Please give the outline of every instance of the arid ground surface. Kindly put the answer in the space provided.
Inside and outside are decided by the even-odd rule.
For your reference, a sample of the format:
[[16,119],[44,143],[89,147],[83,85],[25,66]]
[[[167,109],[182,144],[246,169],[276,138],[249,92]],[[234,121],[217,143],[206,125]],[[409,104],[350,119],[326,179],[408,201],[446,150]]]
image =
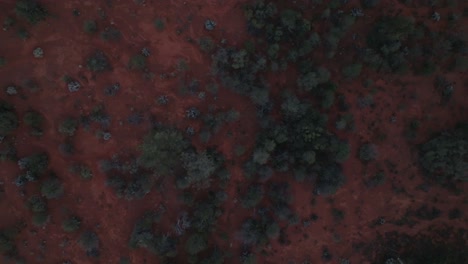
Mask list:
[[[165,208],[165,214],[158,226],[159,231],[172,232],[173,222],[185,206],[180,198],[181,192],[169,178],[162,179],[144,198],[129,201],[118,198],[113,190],[106,185],[107,176],[101,169],[101,161],[111,159],[115,154],[122,158],[138,155],[144,137],[156,122],[185,131],[188,126],[201,130],[202,122],[186,118],[186,109],[196,106],[202,113],[235,109],[239,114],[238,120],[223,125],[206,144],[196,135],[191,141],[199,150],[208,144],[224,155],[231,177],[225,189],[228,198],[222,205],[223,212],[209,241],[226,253],[225,263],[241,263],[240,256],[244,248],[240,232],[245,219],[256,214],[257,208],[245,209],[240,204],[239,190],[245,190],[248,184],[241,166],[249,157],[260,129],[253,104],[249,99],[220,85],[216,93],[207,92],[203,100],[184,91],[196,79],[200,92],[217,78],[211,74],[211,54],[201,50],[197,39],[209,36],[217,46],[222,42],[240,48],[249,37],[242,8],[246,1],[223,0],[71,1],[42,1],[50,15],[45,20],[32,26],[19,17],[13,26],[0,32],[0,55],[6,59],[6,64],[0,68],[0,98],[14,106],[19,119],[19,127],[1,143],[3,149],[9,141],[16,150],[19,158],[43,151],[49,155],[49,167],[63,182],[64,193],[61,198],[48,200],[49,220],[44,226],[37,226],[32,223],[32,213],[25,204],[31,195],[40,194],[39,185],[32,183],[20,188],[13,183],[20,170],[16,162],[6,160],[0,163],[0,229],[23,222],[23,227],[15,240],[18,255],[28,263],[117,263],[124,257],[134,263],[159,263],[161,258],[145,249],[129,249],[128,242],[135,223],[145,211]],[[329,129],[350,144],[350,156],[342,165],[347,181],[333,196],[314,195],[312,183],[289,180],[286,172],[273,176],[272,181],[288,181],[292,195],[291,209],[297,214],[297,223],[280,222],[281,234],[266,245],[253,249],[258,263],[347,263],[379,263],[382,257],[398,257],[397,250],[384,243],[385,237],[394,232],[414,237],[426,236],[459,243],[457,250],[467,250],[467,184],[463,181],[447,189],[424,178],[418,159],[418,146],[439,132],[452,129],[459,122],[468,121],[468,79],[464,70],[446,71],[442,65],[431,75],[387,74],[364,68],[358,78],[348,79],[340,76],[342,62],[352,61],[351,51],[354,45],[365,44],[365,34],[378,17],[388,14],[404,14],[424,23],[432,30],[444,30],[447,23],[444,19],[436,23],[429,18],[433,8],[420,4],[407,5],[395,0],[381,0],[378,7],[366,10],[341,41],[333,59],[317,53],[314,63],[327,67],[341,95],[345,97],[354,120],[353,129],[337,131],[334,124],[339,114],[337,105],[328,110]],[[110,117],[110,123],[104,130],[111,133],[111,138],[105,141],[99,134],[100,126],[93,123],[86,129],[80,125],[71,138],[59,132],[60,123],[67,117],[87,116],[100,104]],[[66,233],[62,229],[62,222],[71,212],[82,218],[81,229],[92,229],[99,237],[100,258],[89,257],[77,242],[81,232]],[[86,66],[86,60],[97,49],[107,54],[112,69],[101,73],[90,71]],[[267,75],[273,99],[295,78],[289,71]],[[41,137],[32,135],[22,119],[25,113],[32,110],[39,112],[44,118]],[[434,84],[436,75],[442,75],[455,85],[450,102],[444,102]],[[319,15],[323,6],[310,3],[278,1],[278,6],[296,7],[309,17]],[[130,70],[128,60],[144,48],[150,51],[144,70]],[[372,162],[363,162],[358,158],[359,146],[372,141],[378,153]],[[0,20],[15,16],[15,0],[0,2]],[[86,181],[69,171],[74,164],[83,164],[91,169],[93,177]],[[464,1],[458,1],[458,6],[437,8],[443,18],[451,12],[462,13],[468,6]],[[108,27],[116,27],[121,33],[119,40],[103,40],[99,32]],[[70,76],[82,85],[77,92],[70,92],[63,76]],[[83,30],[83,23],[88,20],[96,21],[98,32],[91,35]],[[105,94],[105,87],[118,82],[121,87],[113,97]],[[461,15],[457,31],[467,34],[468,18]],[[418,119],[418,128],[413,137],[408,135],[409,123]],[[339,9],[347,13],[361,2],[350,1]],[[74,148],[72,155],[64,153],[63,144],[72,140]],[[209,32],[204,25],[207,18],[217,22],[215,29]],[[326,21],[312,22],[318,32],[324,31]],[[20,38],[17,31],[24,27],[30,35],[27,39]],[[170,103],[162,107],[156,99],[166,95]],[[174,263],[187,263],[183,249]],[[39,46],[43,51],[43,57],[35,58],[32,51]],[[13,84],[18,92],[11,96],[4,91]],[[129,116],[141,116],[139,124],[129,123]],[[238,145],[247,147],[245,154],[235,155]],[[155,28],[154,22],[157,18],[164,22],[164,29]],[[419,217],[424,210],[435,213],[435,217]],[[369,85],[362,85],[367,80],[373,80]],[[9,263],[7,256],[0,263]]]

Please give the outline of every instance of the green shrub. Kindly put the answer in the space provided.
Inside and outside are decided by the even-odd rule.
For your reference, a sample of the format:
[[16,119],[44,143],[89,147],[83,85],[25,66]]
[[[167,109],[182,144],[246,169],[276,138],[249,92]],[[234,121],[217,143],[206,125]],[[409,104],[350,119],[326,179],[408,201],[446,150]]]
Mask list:
[[167,175],[171,173],[171,171],[181,164],[181,154],[190,146],[180,131],[165,129],[160,129],[150,133],[145,139],[141,147],[142,151],[142,155],[140,157],[140,164],[146,168],[155,169],[158,174],[163,175]]
[[15,10],[18,16],[25,18],[26,20],[32,24],[36,24],[41,21],[45,20],[49,14],[48,13],[48,12],[38,1],[34,0],[19,0],[16,2],[16,6]]
[[45,153],[37,153],[39,154],[34,154],[30,156],[25,157],[18,160],[18,165],[20,169],[25,171],[28,176],[30,181],[38,180],[46,170],[48,168],[48,164],[49,160],[48,155]]
[[243,195],[241,199],[241,203],[244,208],[252,208],[258,205],[263,197],[263,188],[259,185],[251,185],[247,190],[247,192]]
[[46,225],[49,220],[50,216],[49,216],[48,212],[38,212],[40,213],[35,213],[33,216],[32,221],[35,226],[41,227],[45,225]]
[[5,57],[1,56],[0,57],[0,67],[2,67],[6,65],[7,63],[7,61]]
[[128,63],[128,68],[132,70],[141,70],[145,69],[146,65],[146,57],[140,54],[138,54],[131,57]]
[[363,161],[367,162],[368,161],[374,160],[377,156],[377,149],[375,145],[368,143],[364,144],[359,148],[359,158]]
[[18,126],[18,120],[13,106],[12,106],[6,102],[2,101],[0,101],[0,135],[3,136],[8,135],[15,130]]
[[204,250],[207,248],[207,244],[208,242],[205,236],[201,234],[197,233],[192,235],[187,239],[186,243],[186,247],[185,247],[187,252],[192,255],[195,255]]
[[38,112],[36,111],[29,111],[24,115],[23,119],[24,123],[32,128],[32,130],[31,134],[34,135],[41,136],[43,133],[42,128],[44,120],[43,116]]
[[83,29],[86,33],[91,34],[96,33],[98,29],[97,28],[97,23],[93,20],[86,20],[83,25]]
[[107,56],[101,51],[96,51],[88,58],[86,63],[88,68],[89,69],[94,72],[100,72],[108,70],[112,69],[111,68]]
[[47,210],[47,203],[45,200],[38,196],[33,196],[29,198],[27,202],[27,206],[32,212],[37,213],[46,212]]
[[80,245],[86,252],[87,256],[97,257],[100,255],[99,250],[99,239],[96,233],[88,230],[85,230],[80,236],[78,241]]
[[116,28],[112,26],[104,29],[105,30],[101,32],[101,38],[107,41],[116,41],[120,40],[121,36],[121,32]]
[[68,116],[60,125],[58,131],[62,134],[69,136],[73,136],[76,131],[78,126],[78,122],[76,119],[69,117]]
[[62,222],[62,229],[66,232],[74,232],[78,230],[80,228],[81,224],[81,220],[79,217],[75,216],[70,216]]
[[420,162],[426,173],[427,177],[434,180],[439,183],[444,184],[450,181],[468,181],[468,176],[466,172],[468,171],[468,125],[461,125],[457,128],[449,132],[446,132],[431,139],[420,146]]
[[156,20],[155,18],[154,24],[155,28],[160,31],[163,31],[165,28],[165,23],[163,19],[159,18],[157,18]]
[[345,77],[350,78],[355,78],[359,76],[361,72],[362,68],[362,64],[358,63],[356,63],[347,66],[343,68],[342,72]]
[[63,195],[64,189],[63,191],[63,186],[59,179],[55,178],[51,178],[44,181],[41,186],[41,194],[48,199],[53,199],[58,198]]

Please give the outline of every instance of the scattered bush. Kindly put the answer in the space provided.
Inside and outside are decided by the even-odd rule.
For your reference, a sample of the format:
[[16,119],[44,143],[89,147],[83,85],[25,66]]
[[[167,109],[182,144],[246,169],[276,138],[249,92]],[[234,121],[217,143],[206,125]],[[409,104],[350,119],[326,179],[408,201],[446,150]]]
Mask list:
[[27,202],[27,206],[32,212],[37,213],[46,212],[47,210],[47,201],[38,196],[33,196],[29,198]]
[[35,0],[19,0],[16,2],[16,6],[15,10],[18,16],[25,18],[26,20],[32,24],[36,24],[41,21],[45,20],[49,15],[48,11],[37,1]]
[[247,190],[247,192],[243,195],[241,199],[241,203],[244,208],[252,208],[258,205],[261,200],[263,197],[263,190],[261,186],[259,185],[251,185]]
[[376,159],[376,158],[378,154],[376,146],[372,144],[368,143],[364,144],[359,148],[359,157],[361,160],[367,162]]
[[101,51],[96,51],[95,53],[88,58],[86,63],[88,68],[89,69],[94,72],[100,72],[108,70],[112,69],[111,68],[107,56]]
[[100,253],[99,252],[99,239],[96,233],[88,230],[83,232],[79,238],[79,243],[84,250],[85,250],[87,255],[93,257],[99,257]]
[[55,178],[51,178],[46,180],[41,184],[41,194],[48,199],[53,199],[58,198],[63,195],[63,186],[59,179]]
[[431,139],[420,146],[419,152],[420,162],[428,177],[433,180],[442,184],[452,181],[468,181],[468,125],[460,125],[459,127],[451,131],[443,133]]
[[8,135],[15,130],[18,126],[18,120],[13,106],[12,106],[6,102],[2,101],[0,101],[0,136],[4,136]]
[[91,34],[92,34],[96,33],[98,29],[97,28],[97,23],[93,20],[86,20],[83,25],[83,29],[86,33]]
[[81,224],[81,220],[79,217],[75,216],[70,216],[62,222],[62,229],[66,232],[74,232],[78,230],[80,228]]
[[78,121],[76,119],[69,117],[68,117],[61,123],[58,130],[61,133],[68,136],[73,136],[75,133],[77,129],[78,125]]
[[131,57],[128,63],[128,68],[132,70],[141,70],[145,69],[146,65],[146,57],[140,54],[138,54]]
[[165,28],[165,23],[163,19],[159,18],[157,19],[155,19],[154,24],[155,28],[160,31],[163,31]]
[[39,179],[46,170],[48,168],[48,164],[49,160],[48,155],[44,153],[37,153],[39,154],[34,154],[30,156],[25,157],[18,160],[18,165],[21,170],[25,171],[26,179],[29,181],[35,181]]
[[101,32],[101,38],[107,41],[116,41],[120,40],[121,36],[121,32],[116,28],[112,26],[110,27],[105,28],[103,32]]
[[347,66],[343,68],[342,72],[345,77],[350,78],[355,78],[359,76],[361,72],[362,68],[362,64],[358,63],[356,63]]
[[207,248],[207,244],[208,242],[205,236],[201,234],[197,233],[192,235],[187,239],[186,246],[186,248],[185,246],[187,252],[192,255],[195,255],[204,250]]
[[189,146],[189,144],[183,136],[183,134],[178,131],[169,129],[159,129],[150,133],[145,139],[141,147],[142,151],[142,155],[140,157],[140,164],[146,168],[155,169],[159,175],[169,175],[177,166],[181,164],[181,155]]
[[38,212],[40,213],[35,213],[33,216],[32,221],[35,226],[41,227],[45,225],[46,225],[49,220],[50,217],[48,213],[46,212]]
[[41,136],[43,133],[42,128],[44,120],[43,116],[38,112],[36,111],[29,111],[24,115],[23,120],[26,125],[30,126],[32,129],[31,134],[37,136]]

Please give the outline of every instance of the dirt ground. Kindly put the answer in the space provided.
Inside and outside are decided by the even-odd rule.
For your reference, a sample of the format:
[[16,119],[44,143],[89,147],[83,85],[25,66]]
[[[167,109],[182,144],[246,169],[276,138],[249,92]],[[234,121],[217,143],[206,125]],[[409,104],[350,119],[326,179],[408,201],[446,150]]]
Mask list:
[[[167,215],[175,216],[182,205],[175,186],[165,181],[163,191],[154,190],[141,201],[121,201],[105,183],[106,177],[99,167],[100,162],[116,154],[137,154],[143,137],[151,129],[150,117],[184,130],[190,125],[199,130],[201,123],[194,121],[190,124],[184,116],[186,108],[196,106],[205,113],[211,104],[220,110],[236,109],[240,114],[239,121],[224,127],[211,142],[233,163],[228,165],[232,176],[227,191],[229,198],[224,205],[224,213],[218,222],[218,233],[229,233],[230,240],[216,239],[222,250],[231,252],[235,256],[240,255],[242,244],[238,236],[241,224],[252,213],[239,205],[236,189],[245,182],[240,165],[247,156],[237,157],[233,154],[236,145],[253,146],[258,129],[253,106],[248,99],[221,87],[216,97],[208,93],[204,102],[193,96],[182,96],[179,88],[197,79],[203,88],[214,80],[210,72],[210,57],[199,49],[197,39],[208,35],[218,42],[224,39],[231,45],[239,46],[247,39],[241,1],[228,0],[158,1],[94,1],[43,1],[53,16],[33,27],[21,21],[31,34],[29,39],[21,40],[14,30],[0,31],[0,53],[9,63],[0,69],[0,88],[13,84],[21,87],[18,94],[12,97],[3,92],[0,97],[14,105],[20,117],[31,108],[45,116],[44,135],[39,139],[30,135],[24,124],[16,131],[16,148],[20,157],[45,150],[50,156],[50,166],[64,182],[65,194],[62,198],[49,201],[50,221],[43,229],[31,225],[31,214],[24,205],[28,195],[38,193],[38,187],[30,186],[22,196],[13,182],[20,169],[12,162],[1,162],[0,177],[3,191],[0,195],[0,228],[24,219],[27,225],[17,240],[18,252],[30,263],[61,263],[67,259],[75,263],[117,263],[121,257],[129,257],[132,263],[158,263],[158,257],[142,249],[130,250],[128,240],[134,224],[143,212],[163,205],[169,209]],[[449,219],[448,212],[455,208],[467,212],[466,182],[459,187],[462,193],[458,195],[435,185],[426,185],[419,166],[415,146],[427,140],[436,132],[452,128],[458,121],[468,121],[468,90],[466,72],[444,74],[446,78],[455,83],[453,99],[447,106],[440,103],[440,94],[434,88],[434,78],[406,76],[384,76],[365,70],[357,81],[337,80],[339,90],[350,104],[355,123],[355,132],[337,132],[341,138],[347,138],[351,146],[351,157],[343,164],[347,182],[333,197],[314,196],[311,185],[291,181],[294,211],[299,215],[300,223],[293,226],[282,225],[289,241],[285,246],[274,240],[265,250],[268,254],[257,253],[258,263],[301,263],[306,260],[320,264],[324,248],[328,249],[337,264],[342,257],[354,263],[372,263],[369,257],[356,250],[355,245],[371,241],[381,234],[392,231],[414,234],[428,232],[431,226],[448,226],[466,228],[468,217],[466,213],[459,219]],[[105,141],[95,136],[96,126],[87,131],[80,127],[75,136],[75,155],[65,156],[59,148],[66,138],[56,130],[64,118],[89,114],[94,106],[103,104],[111,117],[111,140]],[[84,226],[94,229],[100,237],[101,256],[98,260],[89,258],[76,242],[79,234],[65,234],[61,229],[61,222],[70,211],[82,216]],[[396,224],[407,212],[416,210],[423,205],[435,206],[443,213],[434,221],[418,220],[410,226]],[[368,27],[381,10],[393,9],[417,17],[427,17],[428,8],[409,8],[396,1],[383,1],[375,14],[367,14],[361,27]],[[96,20],[100,30],[112,25],[120,30],[122,38],[117,42],[103,41],[98,34],[90,35],[83,31],[83,22],[90,19]],[[97,49],[104,51],[111,61],[112,71],[95,74],[86,69],[86,58]],[[145,47],[151,51],[147,64],[153,77],[127,69],[128,59]],[[358,147],[367,142],[375,143],[378,153],[377,161],[365,165],[357,157]],[[91,181],[82,181],[68,170],[75,163],[87,164],[95,174]],[[14,15],[14,1],[0,1],[0,20]],[[411,140],[404,136],[409,123],[414,119],[422,121],[416,139]],[[62,79],[65,74],[79,80],[82,86],[78,92],[70,93]],[[379,171],[386,175],[383,185],[370,188],[364,183]],[[121,88],[116,96],[110,97],[104,94],[104,87],[119,81]],[[133,113],[142,113],[146,121],[137,126],[128,124],[126,119]],[[333,74],[336,61],[347,58],[344,50],[332,60],[322,62]],[[372,94],[374,106],[362,108],[358,105],[359,99]],[[216,30],[209,32],[203,28],[206,18],[217,21]],[[165,30],[156,30],[152,23],[157,17],[165,21]],[[157,105],[157,97],[167,95],[170,103],[164,107]],[[34,58],[32,52],[38,46],[44,50],[44,58]],[[334,219],[332,208],[342,210],[344,219]],[[307,226],[301,222],[316,214],[319,218]],[[27,87],[27,80],[33,80],[39,88],[35,90]],[[373,84],[367,88],[361,84],[364,79],[373,79]],[[347,36],[341,45],[345,50],[350,40]],[[179,69],[184,60],[189,69]],[[238,263],[238,258],[232,258],[226,263]],[[79,10],[80,16],[73,16],[73,9]],[[278,84],[288,79],[278,76]],[[197,136],[194,144],[202,146]],[[330,115],[332,122],[337,117]],[[170,224],[163,221],[162,226]]]

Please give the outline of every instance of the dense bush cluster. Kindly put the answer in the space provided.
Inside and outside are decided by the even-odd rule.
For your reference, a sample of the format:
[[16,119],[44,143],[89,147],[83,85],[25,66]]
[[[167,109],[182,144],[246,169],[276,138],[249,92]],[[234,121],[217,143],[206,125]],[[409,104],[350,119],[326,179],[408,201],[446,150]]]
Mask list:
[[25,19],[32,24],[36,24],[41,21],[45,20],[49,15],[48,11],[37,1],[35,0],[19,0],[16,2],[16,6],[15,10],[18,16],[19,16]]
[[18,120],[17,115],[13,106],[12,106],[6,102],[2,101],[0,101],[0,136],[4,136],[8,135],[15,130],[18,126]]
[[468,125],[464,124],[458,127],[457,129],[443,133],[433,138],[420,146],[420,162],[425,171],[427,176],[431,179],[442,184],[445,184],[451,181],[468,181]]

